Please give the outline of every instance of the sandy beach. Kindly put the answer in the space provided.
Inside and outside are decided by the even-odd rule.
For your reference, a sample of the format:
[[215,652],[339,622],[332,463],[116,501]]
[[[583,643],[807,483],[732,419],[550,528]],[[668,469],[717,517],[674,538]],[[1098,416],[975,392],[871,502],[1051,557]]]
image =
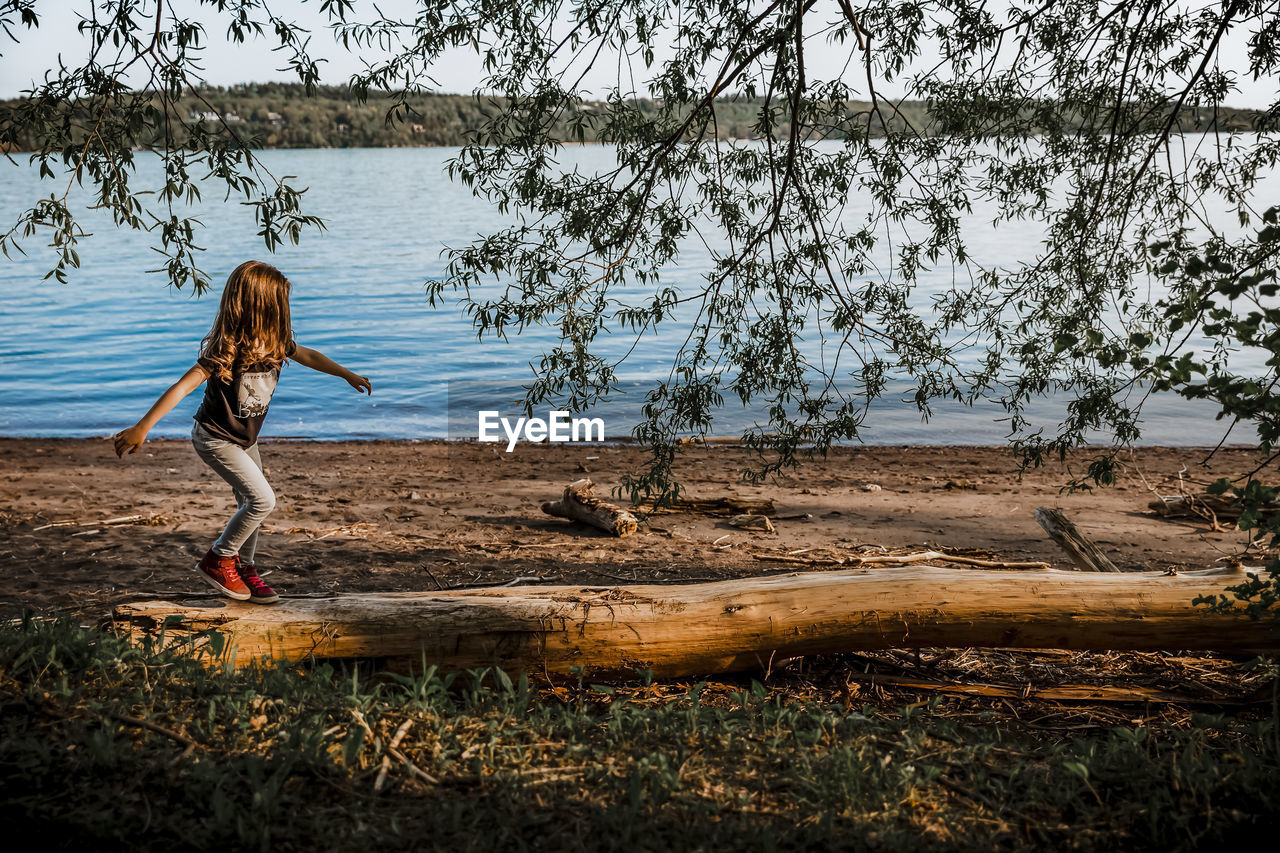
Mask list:
[[[965,548],[1008,561],[1045,561],[1066,569],[1071,564],[1032,518],[1037,506],[1059,506],[1125,570],[1203,568],[1243,548],[1247,537],[1235,528],[1214,532],[1206,522],[1161,519],[1147,508],[1153,492],[1176,493],[1178,479],[1200,483],[1245,473],[1257,465],[1257,453],[1243,449],[1222,449],[1205,466],[1206,448],[1141,448],[1127,458],[1116,487],[1064,495],[1071,464],[1034,470],[1019,479],[1013,457],[1003,448],[941,447],[845,448],[767,485],[745,485],[737,475],[747,459],[740,447],[715,444],[688,449],[679,472],[691,496],[769,497],[776,503],[776,534],[735,529],[721,516],[685,512],[650,516],[637,535],[622,540],[541,513],[540,503],[556,498],[570,481],[587,475],[605,492],[644,461],[643,449],[625,445],[526,446],[510,456],[491,445],[401,441],[327,442],[263,440],[262,454],[279,503],[264,527],[258,565],[282,595],[313,595],[349,591],[396,591],[543,581],[595,584],[710,580],[818,567],[769,560],[806,548],[795,560],[887,549]],[[12,614],[26,607],[97,614],[131,598],[180,597],[210,593],[192,569],[234,507],[230,489],[197,458],[187,440],[155,440],[134,456],[118,461],[106,439],[0,439],[0,571],[5,582],[0,607]]]

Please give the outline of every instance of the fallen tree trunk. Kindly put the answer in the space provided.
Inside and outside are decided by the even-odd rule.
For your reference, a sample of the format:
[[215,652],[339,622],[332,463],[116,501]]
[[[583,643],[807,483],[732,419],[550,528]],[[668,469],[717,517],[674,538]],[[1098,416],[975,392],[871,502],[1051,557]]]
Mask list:
[[584,478],[576,481],[567,486],[560,501],[542,503],[541,510],[550,515],[583,522],[622,538],[635,533],[638,528],[638,521],[632,513],[595,496],[592,480]]
[[350,594],[324,599],[286,599],[271,608],[229,601],[212,607],[145,601],[118,608],[117,617],[143,631],[164,631],[169,638],[215,629],[238,648],[236,663],[273,659],[390,657],[457,670],[495,665],[506,670],[564,674],[579,666],[589,674],[632,676],[642,669],[664,677],[767,668],[791,657],[856,650],[925,647],[1022,647],[1074,649],[1203,650],[1250,653],[1280,648],[1280,640],[1269,620],[1255,621],[1240,613],[1219,614],[1191,604],[1196,595],[1215,595],[1241,578],[1239,572],[1098,574],[1051,570],[1011,572],[916,566],[792,574],[685,585],[500,587],[429,593]]

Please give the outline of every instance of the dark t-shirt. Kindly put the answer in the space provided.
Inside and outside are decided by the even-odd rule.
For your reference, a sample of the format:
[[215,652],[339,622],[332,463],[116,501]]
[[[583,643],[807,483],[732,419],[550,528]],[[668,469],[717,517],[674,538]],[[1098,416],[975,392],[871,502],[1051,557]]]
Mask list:
[[[193,418],[213,436],[247,448],[255,444],[280,374],[280,367],[269,363],[234,365],[231,379],[228,383],[217,378],[215,363],[202,357],[197,363],[211,373],[205,384],[204,399]],[[287,356],[292,357],[297,346],[291,341],[287,349]]]

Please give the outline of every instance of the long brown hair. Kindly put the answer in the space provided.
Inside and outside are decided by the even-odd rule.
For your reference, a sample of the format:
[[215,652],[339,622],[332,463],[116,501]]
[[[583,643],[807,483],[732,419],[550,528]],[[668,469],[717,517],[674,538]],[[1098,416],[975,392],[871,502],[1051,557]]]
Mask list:
[[279,367],[293,351],[289,298],[291,286],[287,278],[274,266],[258,261],[246,261],[238,266],[229,276],[223,291],[218,312],[211,329],[202,341],[201,358],[213,362],[215,375],[223,381],[231,381],[235,366],[266,363]]

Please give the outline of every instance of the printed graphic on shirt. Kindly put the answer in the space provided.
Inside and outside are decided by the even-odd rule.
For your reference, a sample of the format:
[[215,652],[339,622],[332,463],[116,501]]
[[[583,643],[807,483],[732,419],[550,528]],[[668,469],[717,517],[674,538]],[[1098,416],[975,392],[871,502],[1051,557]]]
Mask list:
[[241,374],[237,388],[238,417],[245,418],[261,416],[267,412],[278,378],[278,369],[265,372]]

